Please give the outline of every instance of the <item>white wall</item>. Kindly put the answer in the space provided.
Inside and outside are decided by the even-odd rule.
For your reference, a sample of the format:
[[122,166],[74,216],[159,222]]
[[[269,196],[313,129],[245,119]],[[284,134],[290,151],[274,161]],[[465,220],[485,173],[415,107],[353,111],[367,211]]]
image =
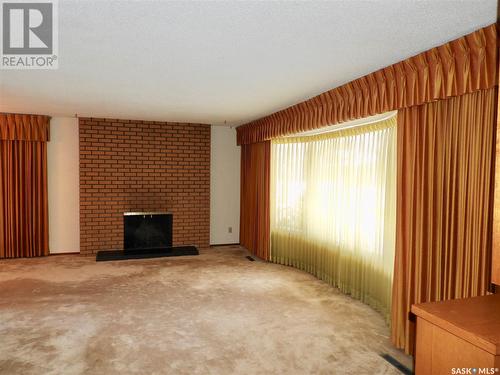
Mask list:
[[[50,253],[79,252],[79,145],[78,122],[77,118],[52,117],[51,122],[51,136],[48,146],[48,188],[49,210],[49,241]],[[239,242],[240,190],[240,147],[236,145],[236,131],[228,127],[218,126],[211,126],[211,192],[210,244],[226,244]],[[229,233],[228,227],[232,227],[232,233]]]
[[[210,192],[211,196],[210,209],[210,244],[222,244],[239,243],[240,196],[240,147],[236,145],[236,130],[223,126],[211,126],[211,183]],[[229,233],[228,227],[232,227],[232,233]]]
[[80,252],[79,207],[79,143],[78,118],[52,117],[50,125],[50,139],[47,150],[48,156],[48,193],[49,215],[49,243],[50,253]]

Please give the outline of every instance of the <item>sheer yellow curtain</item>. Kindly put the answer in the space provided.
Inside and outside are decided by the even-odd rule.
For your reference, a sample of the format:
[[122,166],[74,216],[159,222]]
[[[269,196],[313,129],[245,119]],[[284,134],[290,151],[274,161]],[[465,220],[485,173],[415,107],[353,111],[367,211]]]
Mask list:
[[370,305],[382,313],[388,322],[390,316],[392,279],[394,264],[396,200],[396,118],[394,117],[376,123],[314,136],[277,139],[272,142],[271,164],[271,261],[302,269],[339,288],[344,292]]

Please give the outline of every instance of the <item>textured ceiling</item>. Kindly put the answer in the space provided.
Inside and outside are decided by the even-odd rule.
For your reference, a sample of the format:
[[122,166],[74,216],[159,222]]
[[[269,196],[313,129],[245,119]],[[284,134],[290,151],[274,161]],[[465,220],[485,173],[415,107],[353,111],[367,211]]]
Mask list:
[[69,1],[59,1],[59,69],[52,71],[16,71],[0,70],[0,111],[57,115],[72,115],[193,122],[238,124],[261,117],[299,102],[371,72],[466,34],[496,21],[496,0],[466,1],[399,1],[249,2]]

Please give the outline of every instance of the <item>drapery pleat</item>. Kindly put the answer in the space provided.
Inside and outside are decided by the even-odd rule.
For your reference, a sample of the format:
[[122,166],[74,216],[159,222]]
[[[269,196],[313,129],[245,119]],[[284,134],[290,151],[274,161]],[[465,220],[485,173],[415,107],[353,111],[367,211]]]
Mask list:
[[0,113],[0,140],[14,140],[37,141],[49,141],[49,125],[50,117],[43,115],[15,114]]
[[412,106],[493,87],[497,84],[497,26],[493,24],[470,34],[365,76],[319,95],[313,98],[237,128],[237,144],[245,144],[264,141],[296,133]]
[[276,139],[272,144],[271,167],[271,261],[299,268],[337,287],[343,292],[363,301],[382,313],[386,320],[390,320],[393,265],[394,261],[396,205],[396,118],[392,117],[377,123],[315,136]]
[[48,237],[47,167],[47,142],[49,135],[49,116],[0,114],[0,258],[31,257],[35,256],[48,255],[49,250]]
[[[497,92],[497,117],[496,139],[495,172],[494,195],[493,212],[492,235],[492,269],[491,282],[499,287],[497,287],[497,292],[500,292],[500,115],[500,96]],[[500,72],[500,58],[497,64]]]
[[398,158],[397,229],[392,312],[392,339],[397,347],[404,348],[407,353],[414,353],[414,324],[409,319],[410,306],[415,303],[461,298],[483,295],[487,292],[490,278],[491,256],[491,227],[493,176],[496,89],[494,88],[409,108],[398,111]]
[[241,193],[240,202],[240,243],[255,255],[265,260],[269,260],[269,240],[270,236],[269,213],[270,147],[270,141],[241,146],[241,185],[240,189]]

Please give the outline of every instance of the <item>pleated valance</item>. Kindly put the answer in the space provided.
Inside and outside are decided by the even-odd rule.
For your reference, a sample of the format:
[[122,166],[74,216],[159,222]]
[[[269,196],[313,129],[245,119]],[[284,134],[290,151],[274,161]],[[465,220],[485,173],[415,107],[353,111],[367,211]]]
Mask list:
[[49,124],[50,116],[40,115],[12,114],[4,113],[0,113],[0,140],[14,140],[37,141],[49,141],[50,133],[50,128]]
[[460,38],[412,57],[321,94],[313,98],[237,128],[237,144],[249,144],[322,127],[398,109],[404,108],[493,87],[497,84],[496,74],[497,70],[497,26],[493,24]]

